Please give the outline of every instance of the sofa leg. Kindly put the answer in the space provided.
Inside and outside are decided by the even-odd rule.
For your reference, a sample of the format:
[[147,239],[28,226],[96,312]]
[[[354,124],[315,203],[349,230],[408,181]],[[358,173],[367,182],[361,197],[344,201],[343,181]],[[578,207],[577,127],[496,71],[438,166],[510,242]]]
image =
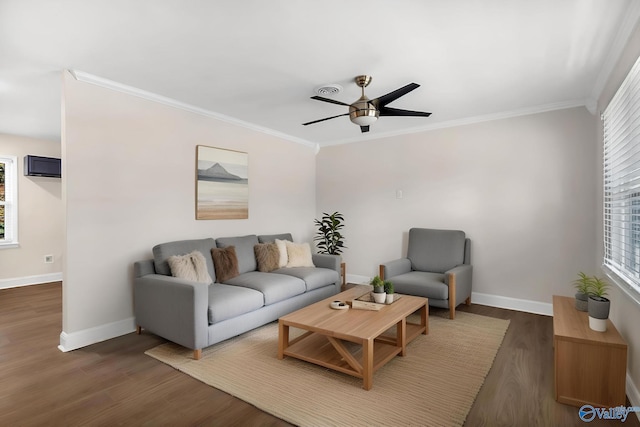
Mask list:
[[468,306],[472,305],[471,304],[471,297],[469,297],[465,300],[465,304]]
[[139,335],[142,333],[142,327],[138,325],[136,328],[136,334]]
[[193,354],[194,360],[200,360],[202,356],[202,349],[196,349]]

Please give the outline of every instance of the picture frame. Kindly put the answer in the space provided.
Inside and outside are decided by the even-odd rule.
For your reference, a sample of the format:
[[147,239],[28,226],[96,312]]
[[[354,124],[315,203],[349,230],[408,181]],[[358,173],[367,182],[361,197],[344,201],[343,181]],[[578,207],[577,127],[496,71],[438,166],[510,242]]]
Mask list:
[[242,219],[248,219],[249,191],[248,162],[248,153],[237,151],[201,145],[197,145],[196,150],[196,220]]

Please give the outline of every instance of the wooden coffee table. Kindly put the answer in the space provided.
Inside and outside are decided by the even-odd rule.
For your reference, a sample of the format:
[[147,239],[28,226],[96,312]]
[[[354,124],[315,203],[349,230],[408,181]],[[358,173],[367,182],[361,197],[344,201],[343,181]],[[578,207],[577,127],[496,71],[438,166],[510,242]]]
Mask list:
[[[371,290],[371,286],[358,286],[279,318],[279,334],[278,359],[288,356],[296,358],[363,379],[363,389],[370,390],[373,384],[373,373],[398,355],[405,356],[407,344],[421,334],[428,334],[428,302],[426,298],[404,295],[396,301],[378,311],[358,310],[359,309],[337,310],[330,308],[330,301],[349,301],[362,295]],[[303,335],[290,340],[289,335],[290,327],[298,328],[307,331]],[[421,319],[420,324],[407,322],[407,317],[419,309]]]

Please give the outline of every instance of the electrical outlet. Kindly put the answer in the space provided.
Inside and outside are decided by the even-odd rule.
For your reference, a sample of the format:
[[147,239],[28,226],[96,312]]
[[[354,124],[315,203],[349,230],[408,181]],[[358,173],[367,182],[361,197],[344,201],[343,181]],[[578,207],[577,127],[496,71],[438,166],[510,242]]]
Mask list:
[[53,263],[54,261],[54,256],[52,255],[45,255],[44,258],[44,263]]
[[398,199],[402,199],[403,197],[403,191],[401,189],[397,189],[399,190],[396,190],[396,198]]

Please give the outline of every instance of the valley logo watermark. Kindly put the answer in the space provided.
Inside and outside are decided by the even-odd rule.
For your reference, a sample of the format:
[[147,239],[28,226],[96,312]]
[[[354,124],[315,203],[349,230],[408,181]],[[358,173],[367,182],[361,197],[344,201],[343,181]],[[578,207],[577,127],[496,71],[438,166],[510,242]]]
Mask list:
[[629,407],[621,406],[609,408],[597,408],[590,405],[583,405],[579,410],[579,416],[582,421],[587,422],[591,422],[596,418],[608,420],[620,420],[621,422],[625,422],[629,413],[632,412],[640,412],[640,407]]

